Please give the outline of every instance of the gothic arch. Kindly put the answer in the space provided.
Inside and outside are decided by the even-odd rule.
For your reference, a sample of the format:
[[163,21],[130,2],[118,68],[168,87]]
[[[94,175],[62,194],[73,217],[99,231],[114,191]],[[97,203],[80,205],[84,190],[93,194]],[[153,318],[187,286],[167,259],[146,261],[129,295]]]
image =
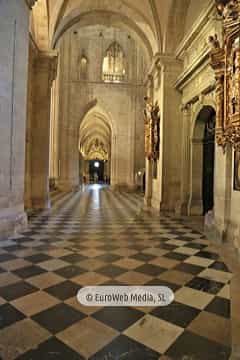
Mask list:
[[111,171],[111,179],[113,179],[116,167],[116,163],[115,154],[116,150],[115,135],[115,125],[111,114],[103,102],[96,99],[93,99],[85,108],[80,119],[79,124],[79,150],[82,154],[87,153],[87,150],[91,143],[92,143],[96,140],[103,145],[103,148],[107,150],[108,155],[111,165],[110,167]]
[[166,28],[164,33],[163,40],[163,51],[167,53],[172,53],[176,51],[177,47],[182,39],[184,35],[186,17],[190,2],[190,0],[172,0],[172,2],[168,16],[168,20]]
[[45,51],[49,50],[49,23],[50,19],[49,8],[49,0],[38,0],[32,9],[30,21],[30,31],[34,39],[40,50],[44,50]]
[[101,99],[97,99],[95,98],[86,105],[83,109],[81,115],[80,113],[79,122],[79,128],[80,128],[82,123],[87,116],[94,113],[96,114],[100,114],[107,122],[110,125],[112,133],[114,136],[116,133],[116,125],[113,119],[113,117],[109,108]]

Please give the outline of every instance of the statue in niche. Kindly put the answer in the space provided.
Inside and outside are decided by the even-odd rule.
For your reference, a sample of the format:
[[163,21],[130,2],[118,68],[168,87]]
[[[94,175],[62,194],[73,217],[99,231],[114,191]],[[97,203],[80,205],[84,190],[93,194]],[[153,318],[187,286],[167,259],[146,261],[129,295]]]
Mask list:
[[145,136],[145,154],[148,159],[158,159],[159,155],[160,133],[160,121],[159,110],[160,112],[159,106],[157,100],[154,106],[148,96],[144,98],[146,105],[145,104],[144,114]]
[[158,103],[158,101],[157,100],[152,110],[151,117],[152,115],[153,125],[153,157],[155,160],[159,158],[159,154],[160,138],[160,114],[159,116],[160,109]]
[[218,39],[217,34],[213,35],[215,36],[209,36],[209,42],[211,45],[213,50],[216,49],[220,49],[220,43]]
[[149,97],[144,97],[145,105],[144,114],[144,118],[145,138],[145,156],[150,160],[152,157],[152,141],[153,141],[152,137],[153,133],[152,128],[152,119],[151,115],[153,107],[152,103]]
[[82,54],[79,60],[79,65],[78,63],[79,69],[79,80],[87,80],[88,76],[88,60],[85,54],[85,50],[82,50]]
[[238,150],[235,151],[234,162],[234,190],[236,191],[240,191],[240,151]]

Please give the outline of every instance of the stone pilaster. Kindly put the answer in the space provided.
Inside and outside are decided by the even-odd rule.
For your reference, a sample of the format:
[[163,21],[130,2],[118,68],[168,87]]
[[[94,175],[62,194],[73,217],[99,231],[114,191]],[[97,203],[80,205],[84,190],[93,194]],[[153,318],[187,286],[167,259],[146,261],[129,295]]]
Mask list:
[[161,205],[161,210],[166,211],[175,212],[175,208],[180,199],[181,183],[181,113],[180,109],[181,101],[181,94],[175,89],[173,85],[182,69],[182,61],[176,60],[174,56],[160,55],[158,62],[161,67],[161,82],[160,107],[160,116],[161,120],[160,125],[160,155],[160,165],[162,168],[162,184],[161,189],[156,190],[162,192]]
[[50,117],[51,95],[51,87],[56,75],[57,61],[57,56],[55,52],[47,53],[39,53],[39,55],[35,61],[34,68],[35,77],[34,80],[34,97],[33,104],[32,153],[32,204],[33,208],[42,209],[46,208],[50,206],[49,193],[49,161],[50,139]]
[[176,207],[176,213],[180,215],[188,215],[189,194],[190,182],[190,138],[191,116],[191,106],[192,105],[189,104],[181,106],[182,114],[182,130],[181,137],[182,137],[181,141],[182,145],[181,158],[181,193],[180,200]]

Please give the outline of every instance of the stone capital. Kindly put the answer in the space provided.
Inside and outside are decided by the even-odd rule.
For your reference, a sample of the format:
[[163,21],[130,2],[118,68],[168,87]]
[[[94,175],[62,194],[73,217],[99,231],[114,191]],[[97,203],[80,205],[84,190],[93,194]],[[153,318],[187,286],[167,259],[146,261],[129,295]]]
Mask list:
[[182,66],[182,60],[177,59],[174,54],[158,54],[158,55],[155,61],[155,66],[158,68],[173,68],[177,67],[178,68]]
[[58,53],[54,51],[50,51],[52,52],[40,52],[35,60],[35,67],[37,71],[47,71],[49,74],[49,85],[51,86],[53,81],[56,79],[58,62]]
[[37,1],[38,0],[25,0],[26,3],[30,10],[31,8],[32,10],[32,8]]

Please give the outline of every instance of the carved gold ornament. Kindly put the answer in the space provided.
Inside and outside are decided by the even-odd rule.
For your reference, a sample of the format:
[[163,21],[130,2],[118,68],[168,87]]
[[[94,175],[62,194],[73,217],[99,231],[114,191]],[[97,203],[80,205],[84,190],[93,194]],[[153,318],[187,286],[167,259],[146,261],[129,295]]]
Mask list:
[[215,72],[216,82],[216,140],[219,145],[225,148],[227,144],[231,144],[236,149],[240,149],[240,0],[232,0],[228,1],[224,0],[216,0],[217,9],[223,20],[223,46],[221,47],[216,35],[209,37],[209,41],[212,46],[211,57],[211,65]]

